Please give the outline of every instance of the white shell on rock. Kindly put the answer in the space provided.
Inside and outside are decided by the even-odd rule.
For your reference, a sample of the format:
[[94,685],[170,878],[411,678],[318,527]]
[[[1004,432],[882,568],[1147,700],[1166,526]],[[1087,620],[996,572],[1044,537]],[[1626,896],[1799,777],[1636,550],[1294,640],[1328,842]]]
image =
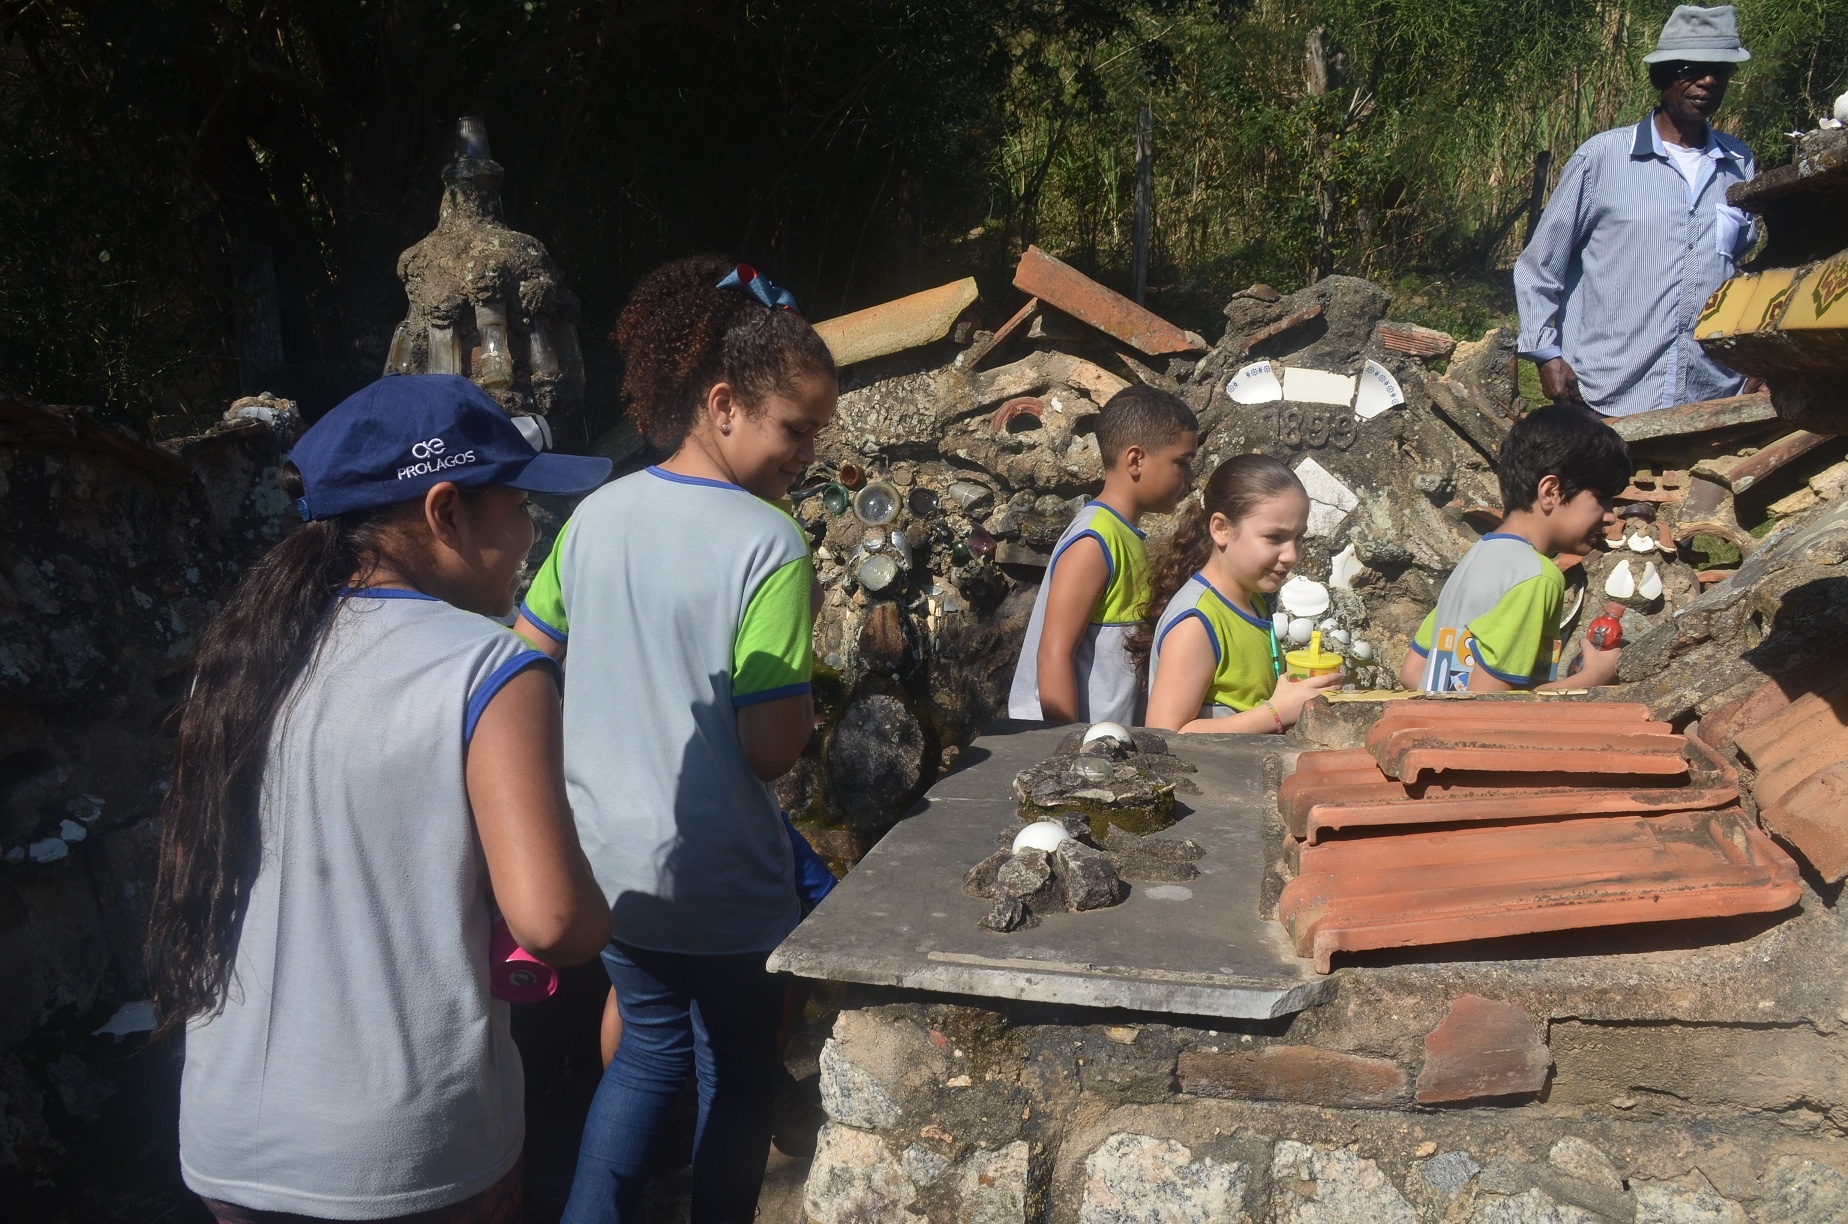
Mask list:
[[33,842],[28,846],[28,854],[34,863],[47,863],[57,861],[67,857],[69,850],[68,844],[60,838],[52,837]]
[[1227,393],[1234,402],[1245,404],[1254,404],[1275,402],[1283,398],[1283,387],[1273,366],[1269,361],[1260,361],[1241,368],[1227,384]]
[[1331,602],[1327,588],[1320,583],[1299,575],[1286,581],[1278,592],[1278,601],[1281,608],[1296,617],[1312,617],[1319,616],[1327,611]]
[[1348,646],[1351,640],[1349,632],[1339,627],[1327,631],[1325,635],[1336,644],[1343,646]]
[[1362,662],[1369,661],[1373,656],[1373,646],[1365,640],[1355,640],[1350,647],[1350,654],[1356,660]]
[[1120,724],[1108,721],[1101,721],[1092,725],[1085,734],[1081,743],[1088,744],[1107,737],[1111,738],[1126,746],[1133,747],[1133,739],[1130,732]]
[[1331,537],[1338,531],[1342,522],[1359,504],[1358,495],[1311,457],[1306,457],[1296,466],[1295,471],[1311,501],[1306,533],[1313,537]]
[[1637,594],[1645,600],[1654,600],[1663,596],[1664,584],[1654,562],[1648,562],[1636,586]]
[[1314,623],[1305,617],[1299,617],[1290,622],[1287,636],[1291,643],[1298,645],[1305,645],[1309,642],[1314,631]]
[[1327,633],[1337,628],[1338,623],[1334,617],[1327,617],[1320,622],[1318,628]]
[[1364,569],[1363,563],[1358,559],[1355,545],[1351,543],[1331,560],[1330,569],[1330,586],[1340,589],[1351,589],[1352,580]]
[[1350,406],[1355,399],[1356,381],[1354,377],[1316,369],[1287,367],[1282,371],[1282,398],[1292,402]]
[[1613,599],[1626,600],[1636,595],[1636,580],[1627,557],[1614,567],[1605,580],[1605,593]]
[[1376,361],[1367,360],[1358,379],[1358,391],[1354,404],[1356,415],[1362,419],[1370,419],[1405,402],[1403,392],[1393,375]]
[[1056,851],[1060,843],[1070,836],[1062,824],[1050,821],[1037,821],[1026,826],[1017,834],[1012,844],[1012,852],[1017,853],[1024,849],[1038,849],[1050,854]]
[[1646,533],[1637,533],[1629,536],[1626,542],[1629,549],[1634,552],[1641,553],[1649,553],[1657,550],[1658,544],[1654,537]]

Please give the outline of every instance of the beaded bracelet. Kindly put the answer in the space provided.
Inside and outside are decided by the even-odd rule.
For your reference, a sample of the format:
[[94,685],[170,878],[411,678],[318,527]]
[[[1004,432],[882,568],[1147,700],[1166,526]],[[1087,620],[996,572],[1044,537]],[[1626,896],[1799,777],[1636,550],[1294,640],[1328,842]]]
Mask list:
[[1271,712],[1275,725],[1275,733],[1280,734],[1284,734],[1286,729],[1280,715],[1270,700],[1266,699],[1261,703],[1263,707],[1267,709]]

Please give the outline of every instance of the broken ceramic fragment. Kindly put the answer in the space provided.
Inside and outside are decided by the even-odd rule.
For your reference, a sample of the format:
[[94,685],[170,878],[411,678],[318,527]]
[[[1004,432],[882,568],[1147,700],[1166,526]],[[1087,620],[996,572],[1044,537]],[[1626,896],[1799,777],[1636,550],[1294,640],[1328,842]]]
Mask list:
[[1283,388],[1270,361],[1260,361],[1246,366],[1239,370],[1227,384],[1227,393],[1234,402],[1244,404],[1255,404],[1275,402],[1283,398]]
[[1358,379],[1358,390],[1354,403],[1356,415],[1362,419],[1370,419],[1405,402],[1402,390],[1393,375],[1377,362],[1368,359]]
[[1653,536],[1644,532],[1639,532],[1628,537],[1627,546],[1631,551],[1639,553],[1650,553],[1656,551],[1658,545]]
[[1636,581],[1627,558],[1620,562],[1610,573],[1605,580],[1605,591],[1612,599],[1627,600],[1636,594]]
[[1295,471],[1310,499],[1307,534],[1313,537],[1328,537],[1334,535],[1347,515],[1359,505],[1359,499],[1355,493],[1313,458],[1305,458],[1296,466]]
[[1652,560],[1646,564],[1643,573],[1636,586],[1637,595],[1644,599],[1652,601],[1661,597],[1665,587],[1655,564]]
[[1346,407],[1354,403],[1356,382],[1354,377],[1321,370],[1287,366],[1283,371],[1283,398],[1290,402],[1326,404]]
[[1298,574],[1285,582],[1278,593],[1278,601],[1281,608],[1297,617],[1312,617],[1321,615],[1328,610],[1331,601],[1326,586]]
[[1358,558],[1355,545],[1351,543],[1331,560],[1329,586],[1340,589],[1351,589],[1352,581],[1365,567]]

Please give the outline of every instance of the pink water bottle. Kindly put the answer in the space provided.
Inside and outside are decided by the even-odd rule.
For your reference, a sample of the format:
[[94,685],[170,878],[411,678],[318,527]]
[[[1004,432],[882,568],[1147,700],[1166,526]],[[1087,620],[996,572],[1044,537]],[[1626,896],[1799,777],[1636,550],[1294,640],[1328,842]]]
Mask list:
[[513,1003],[538,1002],[556,993],[558,986],[558,976],[555,969],[536,959],[519,946],[504,919],[497,917],[492,928],[490,952],[490,983],[492,996]]

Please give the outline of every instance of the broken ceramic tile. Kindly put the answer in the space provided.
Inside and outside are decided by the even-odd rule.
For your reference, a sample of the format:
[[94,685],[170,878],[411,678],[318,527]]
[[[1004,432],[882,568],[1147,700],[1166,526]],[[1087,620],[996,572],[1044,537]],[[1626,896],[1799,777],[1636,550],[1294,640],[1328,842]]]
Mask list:
[[1275,402],[1283,398],[1283,387],[1270,361],[1259,361],[1246,366],[1239,370],[1227,384],[1227,393],[1234,402],[1245,404],[1255,404]]
[[1646,600],[1654,600],[1663,596],[1664,584],[1655,564],[1652,560],[1646,564],[1642,575],[1636,585],[1637,595]]
[[1358,390],[1354,403],[1356,415],[1363,419],[1370,419],[1405,402],[1402,390],[1393,375],[1377,362],[1368,359],[1358,379]]
[[1347,515],[1359,505],[1359,498],[1354,492],[1312,458],[1305,458],[1297,465],[1295,470],[1311,500],[1307,532],[1312,537],[1328,537],[1334,535]]
[[1355,395],[1356,379],[1352,376],[1342,375],[1327,371],[1295,367],[1285,367],[1282,374],[1283,399],[1298,403],[1314,403],[1347,406],[1352,405]]

